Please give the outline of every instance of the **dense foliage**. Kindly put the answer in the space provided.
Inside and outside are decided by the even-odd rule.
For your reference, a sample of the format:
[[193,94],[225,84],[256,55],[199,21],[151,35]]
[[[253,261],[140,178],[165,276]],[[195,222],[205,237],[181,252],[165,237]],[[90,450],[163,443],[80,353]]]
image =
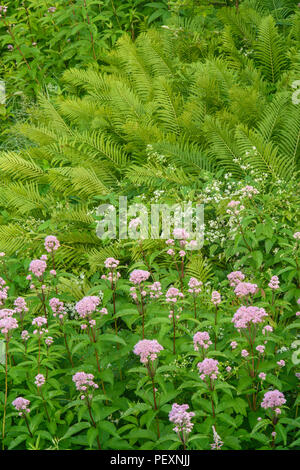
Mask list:
[[[2,51],[2,76],[6,86],[6,104],[1,104],[0,201],[0,415],[2,449],[300,449],[299,387],[300,229],[299,219],[300,89],[300,7],[291,0],[202,2],[186,0],[152,2],[135,0],[49,2],[25,0],[1,7],[0,40]],[[170,234],[170,239],[103,239],[96,236],[101,218],[96,209],[103,203],[118,207],[120,197],[127,197],[128,206],[140,203],[140,212],[129,214],[128,227],[142,232],[142,212],[150,214],[152,204],[204,204],[204,243],[200,250],[188,250],[192,238],[184,232]]]

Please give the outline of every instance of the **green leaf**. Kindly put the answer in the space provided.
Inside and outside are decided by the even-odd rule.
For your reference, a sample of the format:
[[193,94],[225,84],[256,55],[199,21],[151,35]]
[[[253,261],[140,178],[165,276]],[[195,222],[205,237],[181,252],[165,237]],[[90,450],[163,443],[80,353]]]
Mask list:
[[79,423],[74,424],[76,425],[71,426],[65,434],[61,439],[62,440],[66,439],[78,433],[83,430],[91,427],[90,423],[86,422],[81,422]]

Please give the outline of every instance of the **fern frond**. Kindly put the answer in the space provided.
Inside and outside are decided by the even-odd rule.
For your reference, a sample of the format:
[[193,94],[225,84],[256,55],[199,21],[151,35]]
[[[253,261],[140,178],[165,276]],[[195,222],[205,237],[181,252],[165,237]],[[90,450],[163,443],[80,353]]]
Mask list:
[[278,32],[273,17],[269,16],[262,19],[259,29],[259,32],[257,42],[255,46],[255,55],[258,62],[264,75],[270,82],[275,83],[279,80],[281,74],[288,66],[288,62],[286,52],[283,41]]

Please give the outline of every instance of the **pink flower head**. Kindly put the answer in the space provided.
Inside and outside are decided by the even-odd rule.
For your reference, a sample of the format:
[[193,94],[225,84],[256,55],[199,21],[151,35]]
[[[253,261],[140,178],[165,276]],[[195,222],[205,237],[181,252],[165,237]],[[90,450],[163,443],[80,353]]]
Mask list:
[[230,345],[233,350],[236,349],[236,348],[238,344],[236,341],[232,341],[230,344]]
[[206,349],[213,343],[210,341],[210,337],[208,332],[197,332],[193,337],[194,346],[194,350],[197,351],[199,350],[199,346],[205,349]]
[[184,296],[184,294],[180,292],[177,288],[171,287],[170,287],[166,293],[166,301],[169,302],[176,303],[178,299],[179,298],[183,298]]
[[1,319],[0,320],[0,329],[1,333],[6,335],[12,330],[18,328],[18,323],[16,319],[11,316],[8,316]]
[[195,416],[195,412],[188,412],[189,407],[187,404],[179,405],[176,403],[174,403],[171,410],[169,414],[169,421],[175,424],[174,431],[178,433],[183,432],[181,433],[187,434],[191,432],[193,427],[193,423],[191,422],[191,418]]
[[47,319],[44,317],[40,317],[42,316],[34,318],[33,322],[32,320],[32,325],[36,325],[39,329],[40,328],[45,324],[47,324]]
[[211,443],[211,449],[214,450],[221,450],[222,447],[224,443],[223,442],[220,437],[216,431],[215,426],[212,426],[213,432],[213,437],[214,441],[212,445]]
[[219,292],[217,291],[213,291],[211,296],[211,300],[213,304],[217,306],[217,305],[221,303],[221,296]]
[[54,236],[48,236],[45,238],[45,242],[44,244],[46,251],[50,253],[57,250],[60,246],[60,243],[58,239]]
[[2,306],[7,298],[7,291],[9,290],[9,286],[6,286],[6,281],[2,278],[0,276],[0,306]]
[[284,367],[285,365],[285,361],[283,360],[279,360],[278,362],[277,360],[277,365],[280,367]]
[[255,284],[244,282],[239,282],[236,286],[234,291],[237,297],[242,297],[246,296],[250,294],[254,295],[257,292],[258,286]]
[[175,243],[173,239],[168,239],[168,241],[167,239],[165,243],[168,245],[174,245],[174,243]]
[[175,239],[178,239],[185,240],[189,238],[189,234],[185,229],[181,228],[177,228],[173,230],[173,235]]
[[76,303],[75,308],[81,318],[84,318],[95,312],[96,309],[100,302],[100,298],[96,296],[88,296],[83,298],[83,299]]
[[262,371],[259,375],[259,377],[263,382],[266,378],[266,374],[263,372]]
[[241,188],[241,190],[243,194],[244,198],[246,196],[251,199],[253,196],[254,195],[259,194],[259,191],[255,188],[253,186],[247,185],[243,188]]
[[29,308],[28,310],[25,299],[21,297],[19,297],[14,301],[15,309],[15,310],[17,313],[28,312]]
[[43,374],[40,374],[36,375],[35,379],[35,383],[38,388],[42,386],[45,382],[46,379],[45,378]]
[[191,277],[188,284],[189,287],[188,292],[196,295],[197,293],[198,295],[201,291],[201,287],[203,284],[202,282],[197,280],[196,278],[192,277]]
[[247,350],[243,349],[241,352],[242,357],[246,357],[250,355],[249,354]]
[[43,260],[32,260],[29,266],[29,270],[38,277],[41,277],[45,271],[47,267],[47,265],[45,261]]
[[261,354],[263,354],[265,351],[265,346],[261,345],[258,345],[256,348],[257,351]]
[[130,275],[130,281],[134,284],[138,284],[138,285],[147,280],[150,276],[150,272],[143,270],[134,270]]
[[[97,389],[98,385],[94,382],[94,375],[92,374],[88,374],[84,372],[77,372],[77,373],[73,375],[72,379],[75,384],[77,390],[83,392],[88,392],[92,389]],[[85,398],[84,394],[83,396],[83,400]]]
[[228,280],[229,280],[231,288],[232,287],[234,287],[245,279],[245,275],[240,271],[234,271],[227,275]]
[[174,250],[170,248],[170,249],[167,250],[167,254],[171,256],[174,256],[175,255],[175,251]]
[[203,361],[198,363],[197,366],[199,370],[201,380],[205,380],[206,377],[211,378],[209,379],[214,380],[216,379],[218,374],[219,374],[218,366],[219,362],[216,360],[208,358],[205,358]]
[[23,341],[27,341],[29,338],[30,337],[28,332],[27,330],[23,330],[21,334],[21,338]]
[[265,325],[267,326],[263,327],[262,331],[263,335],[265,335],[267,331],[268,332],[273,332],[273,327],[269,325]]
[[45,339],[45,343],[47,346],[51,346],[49,345],[53,344],[53,338],[50,336],[49,336]]
[[293,238],[297,240],[299,240],[300,238],[300,232],[297,232],[293,234]]
[[109,258],[107,258],[104,263],[105,267],[108,268],[114,269],[115,268],[119,265],[120,261],[115,259],[111,257]]
[[262,408],[266,409],[270,408],[274,410],[274,409],[283,405],[286,403],[286,399],[284,397],[283,393],[277,390],[273,390],[265,393],[261,406]]
[[[49,304],[53,312],[53,316],[55,317],[58,315],[60,319],[63,318],[66,314],[64,303],[57,298],[54,297],[49,300]],[[61,316],[62,314],[62,317]]]
[[263,308],[256,307],[250,306],[251,307],[241,306],[234,315],[232,321],[237,329],[246,329],[249,325],[254,324],[262,323],[268,315]]
[[158,340],[149,340],[145,339],[140,341],[135,345],[133,353],[140,356],[140,362],[144,364],[148,364],[148,361],[153,361],[157,358],[157,354],[162,350],[165,349],[156,341]]
[[161,283],[157,281],[156,282],[155,282],[149,287],[150,291],[150,298],[159,298],[162,294]]
[[270,288],[275,290],[279,288],[279,278],[277,276],[273,276],[270,281],[268,285]]
[[0,319],[1,319],[13,316],[14,312],[15,314],[14,310],[8,309],[1,309],[0,312]]
[[245,209],[246,208],[242,205],[239,204],[241,204],[240,201],[230,201],[227,205],[228,208],[226,212],[230,215],[238,215],[241,211]]
[[129,228],[137,228],[142,222],[141,218],[138,217],[133,219],[129,222]]
[[21,416],[26,413],[29,413],[30,411],[31,410],[27,407],[30,405],[30,401],[21,397],[17,397],[12,403],[12,405],[17,409],[15,410],[20,411],[19,415]]

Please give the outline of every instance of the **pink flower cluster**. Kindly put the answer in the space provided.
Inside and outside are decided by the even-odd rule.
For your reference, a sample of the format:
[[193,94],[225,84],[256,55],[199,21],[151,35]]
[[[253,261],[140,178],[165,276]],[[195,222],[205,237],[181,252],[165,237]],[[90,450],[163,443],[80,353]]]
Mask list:
[[262,332],[264,336],[266,333],[267,332],[271,332],[273,331],[273,327],[269,325],[265,325],[267,326],[263,327]]
[[29,308],[28,310],[25,299],[21,297],[18,297],[14,302],[15,308],[15,312],[20,313],[24,312],[28,312]]
[[166,301],[169,302],[176,303],[179,298],[183,298],[184,296],[185,295],[176,288],[172,287],[170,287],[166,293]]
[[199,294],[201,291],[201,287],[203,284],[202,282],[197,280],[196,278],[192,277],[191,277],[188,284],[189,287],[188,292],[195,295]]
[[4,304],[4,303],[7,298],[7,292],[9,288],[6,284],[5,280],[0,277],[0,306]]
[[30,411],[31,410],[27,407],[30,405],[30,401],[21,397],[17,397],[12,403],[12,405],[17,409],[15,410],[20,411],[19,416],[22,416],[24,412],[25,413],[29,413]]
[[43,374],[38,374],[35,378],[35,383],[38,388],[42,386],[43,385],[44,385],[46,379],[45,378]]
[[205,380],[205,378],[209,378],[213,380],[217,379],[217,375],[219,374],[218,366],[219,362],[216,360],[209,358],[205,358],[203,361],[198,363],[197,366],[199,370],[201,380]]
[[142,270],[134,270],[130,275],[130,281],[134,284],[139,285],[150,277],[150,273],[148,271]]
[[[72,379],[75,384],[77,390],[85,393],[89,391],[89,387],[91,389],[99,389],[98,385],[94,382],[94,375],[92,374],[88,374],[84,372],[77,372],[77,373],[73,375]],[[82,395],[80,399],[84,399],[86,395]]]
[[90,315],[94,312],[95,312],[100,302],[100,298],[96,296],[86,296],[78,302],[76,303],[75,308],[81,318],[85,318],[85,317]]
[[241,282],[245,279],[245,275],[240,271],[234,271],[227,275],[227,277],[228,279],[231,287],[235,287]]
[[21,334],[21,338],[23,341],[27,341],[29,338],[30,337],[28,332],[27,330],[23,330]]
[[169,414],[169,421],[175,424],[174,431],[178,433],[183,432],[181,433],[187,434],[191,432],[194,425],[191,421],[191,418],[195,416],[195,412],[188,412],[189,407],[187,404],[179,405],[176,403],[174,403],[171,410]]
[[175,239],[186,240],[189,238],[189,234],[185,229],[181,228],[177,228],[173,230],[173,235]]
[[273,390],[265,393],[261,406],[265,409],[271,408],[272,409],[278,408],[286,403],[286,400],[283,393],[278,390]]
[[40,317],[42,316],[34,318],[33,322],[32,320],[32,325],[36,325],[39,328],[43,326],[45,324],[47,324],[47,321],[45,317]]
[[208,332],[197,332],[193,337],[194,349],[195,351],[199,351],[199,346],[205,349],[209,348],[209,346],[213,343],[210,341],[210,337]]
[[47,319],[44,317],[37,317],[32,321],[32,325],[36,325],[38,328],[33,331],[33,334],[37,334],[41,335],[48,332],[48,330],[44,328],[42,328],[42,326],[47,324]]
[[62,320],[66,314],[64,303],[57,298],[54,297],[49,300],[49,304],[52,310],[53,314],[54,317],[58,316],[59,319]]
[[241,189],[242,192],[244,197],[246,196],[250,198],[250,200],[253,196],[254,195],[259,194],[259,191],[257,189],[250,185],[246,185],[245,187]]
[[49,345],[53,344],[53,338],[50,336],[45,339],[45,343],[47,346],[51,346]]
[[212,445],[211,443],[211,449],[214,450],[221,450],[222,447],[224,443],[223,442],[220,437],[216,431],[215,426],[212,426],[213,432],[213,439],[214,441]]
[[149,286],[150,292],[150,298],[159,298],[162,294],[161,283],[157,281],[155,282]]
[[211,300],[213,304],[217,306],[217,305],[221,303],[221,296],[219,292],[217,291],[213,291],[211,296]]
[[129,223],[129,228],[137,228],[142,222],[142,221],[139,217],[137,218],[132,219]]
[[7,316],[5,317],[0,319],[0,329],[1,333],[6,335],[12,330],[18,328],[18,323],[16,319],[11,316]]
[[0,312],[0,319],[5,318],[6,318],[13,315],[14,314],[14,310],[8,309],[1,309]]
[[54,236],[48,236],[45,238],[45,242],[44,244],[46,251],[50,253],[57,250],[60,246],[60,243],[58,239]]
[[101,279],[108,280],[111,284],[112,282],[116,283],[117,281],[121,276],[122,275],[118,272],[114,272],[113,269],[113,268],[111,268],[112,270],[107,275],[103,274],[101,277]]
[[45,271],[47,267],[47,265],[45,261],[43,260],[32,260],[29,266],[29,270],[35,275],[39,278],[40,277],[42,276]]
[[293,234],[293,238],[297,240],[300,240],[300,232],[297,232]]
[[263,308],[256,307],[252,306],[247,307],[245,306],[241,306],[234,315],[232,321],[237,329],[244,329],[248,327],[251,323],[254,324],[262,323],[268,315]]
[[258,345],[256,348],[257,351],[261,354],[263,354],[265,351],[265,346],[263,345]]
[[237,297],[242,297],[246,296],[250,294],[253,295],[257,292],[258,286],[255,284],[250,283],[246,282],[239,282],[236,286],[234,291]]
[[245,207],[242,205],[240,205],[240,201],[235,201],[233,200],[229,202],[227,206],[228,208],[226,212],[230,215],[238,215]]
[[148,363],[148,361],[153,361],[157,358],[157,354],[162,350],[164,349],[158,342],[157,340],[151,340],[143,339],[145,340],[140,340],[135,346],[133,351],[134,353],[135,354],[140,356],[140,362],[144,364]]
[[279,288],[279,278],[277,276],[273,276],[270,280],[270,281],[268,285],[270,288],[275,290]]
[[104,264],[106,268],[114,269],[115,268],[119,265],[120,261],[115,259],[111,257],[105,260]]

